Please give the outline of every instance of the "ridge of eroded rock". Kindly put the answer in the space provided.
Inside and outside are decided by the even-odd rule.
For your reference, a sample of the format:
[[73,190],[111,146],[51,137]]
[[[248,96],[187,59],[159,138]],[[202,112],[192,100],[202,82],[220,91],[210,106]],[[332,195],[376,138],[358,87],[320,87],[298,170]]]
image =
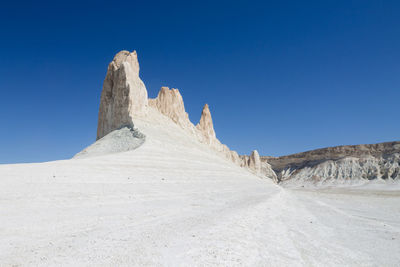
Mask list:
[[250,169],[259,176],[261,168],[259,156],[257,157],[258,153],[253,152],[251,157],[251,163],[245,158],[245,164],[236,151],[232,151],[224,144],[217,139],[214,128],[211,113],[208,104],[204,105],[199,123],[195,126],[191,122],[187,113],[185,110],[183,98],[178,89],[170,89],[167,87],[162,87],[155,99],[148,99],[147,89],[139,76],[139,64],[136,51],[131,52],[125,51],[118,52],[110,64],[109,64],[101,95],[97,135],[97,139],[101,138],[115,130],[125,127],[134,128],[134,117],[146,117],[149,111],[148,108],[153,108],[161,114],[169,118],[175,123],[185,130],[200,142],[205,144],[218,153],[236,164]]

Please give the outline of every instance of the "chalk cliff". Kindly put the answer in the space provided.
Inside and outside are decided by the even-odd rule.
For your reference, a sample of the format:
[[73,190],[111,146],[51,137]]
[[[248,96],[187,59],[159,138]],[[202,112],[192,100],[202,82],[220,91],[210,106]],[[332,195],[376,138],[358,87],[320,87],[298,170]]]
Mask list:
[[175,123],[179,125],[184,128],[191,128],[192,126],[187,113],[185,110],[183,99],[178,89],[171,88],[171,90],[167,87],[162,87],[158,94],[157,98],[153,99],[149,99],[149,105],[154,108],[156,108],[159,112],[168,117]]
[[[189,120],[189,116],[185,110],[183,98],[178,89],[170,89],[167,87],[162,87],[155,99],[149,99],[145,85],[139,76],[139,65],[136,51],[130,52],[126,51],[122,51],[117,54],[109,65],[103,87],[100,103],[97,136],[98,140],[115,130],[126,127],[135,133],[134,124],[136,118],[141,118],[146,117],[150,108],[169,118],[174,123],[178,125],[200,142],[208,146],[218,154],[237,164],[247,168],[256,174],[264,177],[266,173],[273,173],[268,164],[261,165],[259,156],[257,152],[253,152],[249,162],[247,158],[245,164],[237,152],[231,150],[217,139],[209,106],[206,103],[202,111],[200,121],[196,126]],[[266,168],[270,170],[263,172],[260,170]]]
[[271,165],[277,176],[277,180],[281,183],[288,184],[292,183],[303,184],[309,183],[318,184],[322,184],[354,182],[360,182],[377,179],[388,180],[400,180],[400,142],[387,142],[375,144],[344,146],[331,147],[304,152],[280,157],[261,157],[261,161]]
[[213,123],[211,115],[208,104],[206,104],[203,108],[200,120],[196,127],[202,134],[204,138],[204,142],[208,144],[212,144],[216,139],[216,135],[214,130]]
[[124,126],[128,126],[133,127],[133,116],[135,115],[144,114],[148,105],[147,92],[146,88],[139,76],[139,65],[136,51],[130,52],[126,51],[122,51],[117,54],[109,65],[103,85],[101,96],[98,120],[97,139],[99,139],[111,132]]

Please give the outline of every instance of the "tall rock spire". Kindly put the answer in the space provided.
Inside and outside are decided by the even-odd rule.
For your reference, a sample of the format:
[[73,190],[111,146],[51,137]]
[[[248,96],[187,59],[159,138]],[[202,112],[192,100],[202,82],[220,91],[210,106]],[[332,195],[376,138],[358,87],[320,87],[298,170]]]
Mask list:
[[97,138],[98,140],[112,131],[123,126],[133,126],[133,117],[145,114],[148,103],[146,87],[139,76],[139,65],[136,51],[131,52],[125,51],[121,51],[114,57],[113,61],[109,64],[105,80],[104,80],[100,103],[97,134]]
[[177,124],[196,140],[206,145],[217,153],[239,165],[248,168],[256,174],[265,173],[264,169],[274,173],[268,164],[261,164],[259,155],[257,151],[253,151],[252,156],[239,156],[237,152],[230,150],[229,147],[219,141],[216,136],[210,111],[208,104],[204,105],[199,123],[195,127],[191,122],[185,109],[183,99],[178,89],[170,89],[167,87],[162,87],[158,95],[155,99],[148,99],[147,91],[145,86],[139,76],[139,65],[136,52],[121,51],[114,57],[113,61],[109,64],[106,77],[104,81],[100,104],[97,134],[97,140],[112,132],[125,126],[133,128],[135,119],[142,119],[151,120],[157,118],[161,118],[157,114],[162,115],[171,119],[173,123]]
[[251,169],[257,174],[259,174],[261,170],[261,162],[259,154],[257,150],[253,150],[249,158],[249,162],[248,164],[250,169]]
[[199,122],[196,126],[197,129],[200,130],[203,135],[205,139],[206,143],[210,144],[211,143],[216,139],[216,135],[214,130],[213,123],[211,115],[208,104],[205,104],[202,111],[201,117]]

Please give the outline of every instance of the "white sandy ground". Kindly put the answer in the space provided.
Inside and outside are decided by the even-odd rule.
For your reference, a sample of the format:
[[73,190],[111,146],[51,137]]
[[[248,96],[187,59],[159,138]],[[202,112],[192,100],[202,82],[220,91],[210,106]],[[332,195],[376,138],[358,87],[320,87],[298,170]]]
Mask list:
[[98,157],[34,164],[0,165],[0,266],[7,266],[261,266],[400,266],[400,190],[370,189],[294,190],[282,188],[265,179],[261,179],[223,159],[193,139],[175,125],[164,122],[160,117],[157,126],[138,119],[138,128],[146,134],[146,142],[137,150]]

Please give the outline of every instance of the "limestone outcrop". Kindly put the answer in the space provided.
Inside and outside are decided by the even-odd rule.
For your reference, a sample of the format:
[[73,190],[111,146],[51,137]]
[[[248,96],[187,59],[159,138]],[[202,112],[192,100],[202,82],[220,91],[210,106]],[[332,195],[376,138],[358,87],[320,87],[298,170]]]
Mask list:
[[237,152],[229,149],[229,147],[222,143],[217,139],[213,124],[213,122],[210,110],[208,104],[205,104],[202,111],[199,123],[196,125],[196,129],[200,132],[200,139],[199,137],[200,142],[207,144],[212,148],[222,154],[228,159],[240,166],[241,160]]
[[145,86],[139,76],[139,65],[136,51],[130,52],[126,51],[122,51],[117,54],[109,65],[103,85],[101,96],[98,119],[97,140],[103,137],[114,130],[118,129],[125,126],[133,127],[133,115],[143,115],[146,111],[148,104],[147,91]]
[[345,157],[340,159],[323,161],[315,165],[310,165],[299,168],[288,167],[279,173],[279,182],[286,184],[302,184],[300,185],[309,184],[319,185],[341,183],[362,183],[371,180],[379,179],[389,181],[400,180],[400,152],[388,155],[376,157],[370,155],[359,157]]
[[240,166],[247,168],[252,172],[257,175],[261,177],[267,177],[271,179],[275,182],[277,182],[277,178],[275,173],[272,169],[270,164],[269,163],[265,161],[261,161],[261,158],[257,150],[253,150],[251,154],[249,155],[241,155],[240,158]]
[[156,108],[159,112],[168,117],[175,123],[179,125],[183,128],[192,128],[193,126],[189,119],[187,112],[185,110],[183,99],[178,89],[172,88],[171,90],[167,87],[162,87],[158,94],[158,96],[154,99],[149,99],[149,106]]
[[208,144],[214,143],[212,142],[216,140],[216,135],[214,130],[213,123],[211,115],[208,104],[205,104],[203,108],[200,120],[196,127],[202,134],[204,138],[204,142]]
[[254,170],[255,173],[259,174],[261,169],[261,163],[259,154],[257,150],[253,150],[249,158],[249,168],[253,170]]
[[202,111],[200,121],[196,126],[189,120],[189,116],[185,110],[183,98],[178,89],[170,89],[167,87],[162,87],[155,99],[148,99],[147,89],[139,76],[139,65],[136,52],[120,51],[109,64],[101,95],[97,135],[97,140],[116,130],[126,127],[129,129],[134,129],[134,122],[135,118],[147,118],[151,112],[158,112],[167,117],[186,131],[200,142],[208,146],[217,153],[238,165],[248,168],[257,175],[268,173],[268,170],[262,173],[262,169],[269,168],[268,164],[261,164],[258,152],[254,151],[250,157],[245,159],[239,156],[236,151],[232,151],[224,144],[217,139],[210,110],[206,103]]
[[261,161],[270,164],[275,172],[279,182],[288,183],[297,183],[302,184],[311,183],[315,184],[353,182],[357,181],[361,182],[375,179],[392,180],[400,179],[400,142],[388,142],[384,143],[361,145],[331,147],[320,149],[279,157],[261,157]]

